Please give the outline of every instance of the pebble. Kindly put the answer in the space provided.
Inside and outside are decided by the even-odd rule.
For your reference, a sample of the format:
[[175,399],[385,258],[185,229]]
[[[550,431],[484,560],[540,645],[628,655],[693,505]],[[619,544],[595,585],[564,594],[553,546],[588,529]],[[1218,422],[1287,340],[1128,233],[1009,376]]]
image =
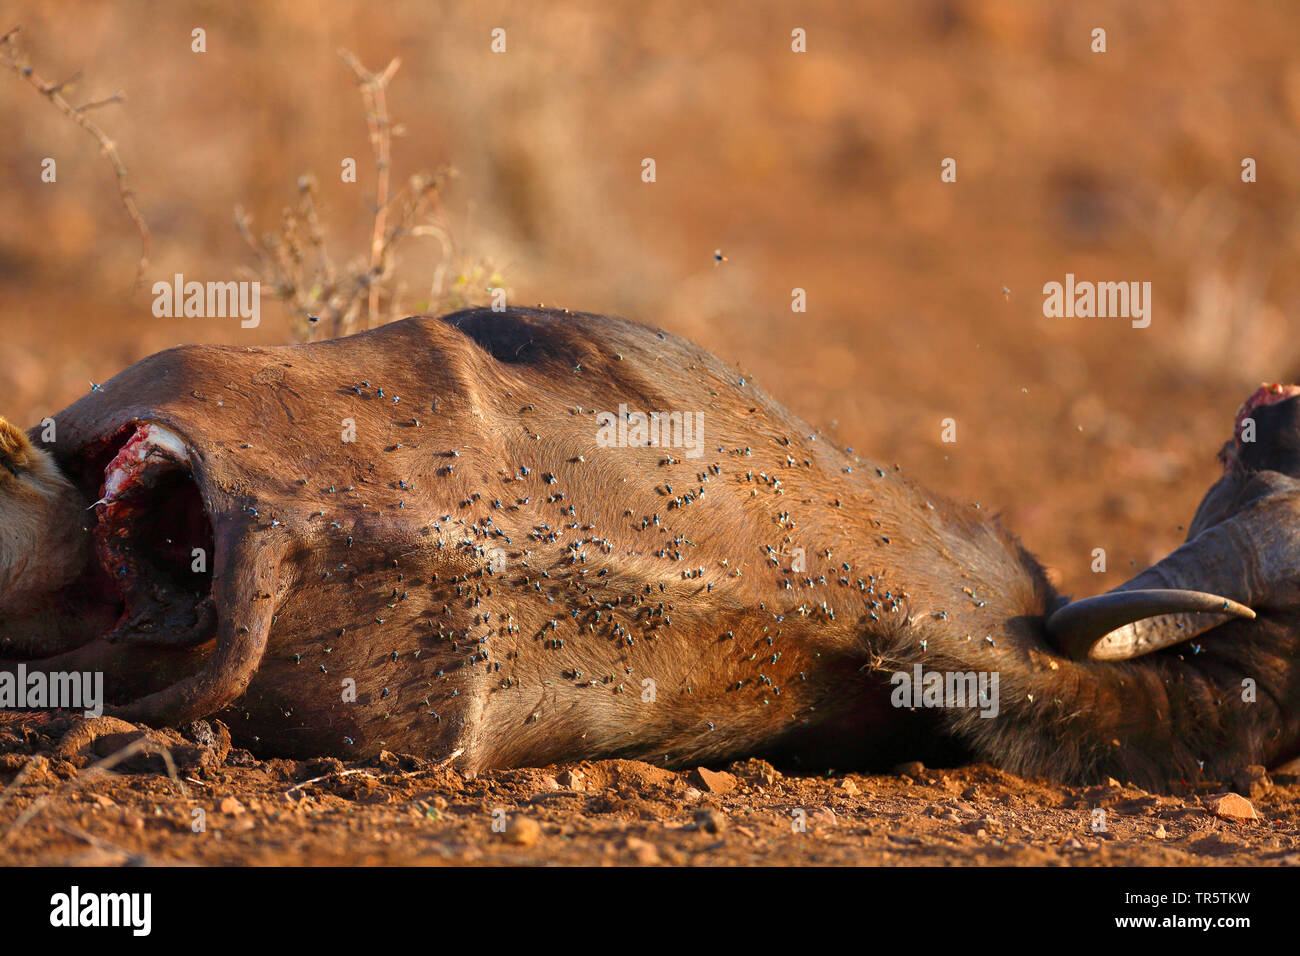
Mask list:
[[557,781],[559,786],[575,791],[584,792],[587,788],[585,775],[581,771],[575,770],[568,770],[563,772],[558,776]]
[[728,794],[735,790],[737,783],[737,778],[727,772],[715,772],[699,766],[690,776],[690,782],[703,791],[720,795]]
[[1212,813],[1220,819],[1236,821],[1256,821],[1258,817],[1250,801],[1235,793],[1227,793],[1208,798],[1207,806]]
[[827,827],[832,827],[836,825],[838,821],[836,814],[830,808],[822,807],[813,812],[809,817],[810,821],[816,825]]
[[714,808],[703,808],[694,813],[694,822],[697,828],[706,832],[718,834],[725,831],[729,822],[725,814]]

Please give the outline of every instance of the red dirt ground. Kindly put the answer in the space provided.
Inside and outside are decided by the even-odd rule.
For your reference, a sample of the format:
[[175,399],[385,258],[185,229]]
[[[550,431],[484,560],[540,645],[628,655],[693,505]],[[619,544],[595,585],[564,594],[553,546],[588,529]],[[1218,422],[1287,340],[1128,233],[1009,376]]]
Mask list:
[[[673,771],[636,761],[610,760],[486,773],[472,779],[414,756],[385,754],[370,764],[345,764],[335,759],[258,761],[230,745],[220,726],[201,729],[209,747],[160,731],[138,732],[109,717],[95,721],[8,718],[0,735],[0,772],[7,780],[0,845],[12,863],[44,865],[303,865],[612,864],[769,865],[1300,865],[1300,776],[1284,773],[1240,786],[1254,795],[1253,810],[1215,786],[1176,795],[1156,795],[1116,781],[1084,789],[1015,777],[984,765],[937,771],[912,763],[889,775],[785,776],[757,759],[719,770]],[[90,769],[134,744],[142,749],[109,768]],[[164,748],[173,759],[174,777],[160,757]]]

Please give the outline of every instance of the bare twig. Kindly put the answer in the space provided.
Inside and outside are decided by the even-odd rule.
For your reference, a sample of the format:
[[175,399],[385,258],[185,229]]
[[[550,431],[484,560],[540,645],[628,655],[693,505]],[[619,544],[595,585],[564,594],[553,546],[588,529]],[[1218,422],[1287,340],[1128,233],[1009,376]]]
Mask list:
[[117,91],[111,95],[102,99],[86,103],[81,106],[76,108],[78,113],[83,113],[89,110],[98,108],[108,105],[119,104],[125,102],[125,94],[121,91]]
[[[431,286],[429,309],[470,305],[470,290],[483,283],[485,293],[501,281],[490,265],[459,257],[443,219],[440,197],[442,186],[455,172],[449,168],[414,174],[401,189],[394,192],[391,183],[391,141],[402,129],[390,119],[385,92],[400,64],[394,58],[382,72],[369,72],[351,52],[342,49],[339,53],[355,75],[361,95],[378,175],[368,254],[339,267],[329,253],[317,203],[317,183],[309,173],[299,177],[297,202],[283,211],[278,233],[257,237],[250,218],[241,207],[236,209],[236,228],[255,256],[254,274],[292,309],[299,338],[312,338],[319,328],[336,337],[403,316],[403,287],[396,277],[396,251],[408,236],[431,236],[440,240],[442,253]],[[454,289],[446,290],[445,275],[454,267],[458,273]]]
[[10,824],[0,841],[0,845],[9,843],[25,825],[48,805],[61,797],[69,796],[90,783],[107,775],[111,768],[138,753],[149,751],[161,753],[169,775],[188,800],[189,794],[187,789],[177,776],[173,759],[169,749],[150,740],[144,735],[88,767],[73,780],[52,794],[39,797]]
[[[357,774],[373,777],[367,770],[358,768],[336,771],[309,779],[295,785],[283,793],[285,797],[302,788],[328,779]],[[445,758],[432,764],[436,768],[442,768],[448,766],[458,757],[464,753],[464,748],[458,748]],[[408,771],[401,771],[392,775],[402,779],[428,772],[428,768],[418,770]]]
[[149,861],[148,855],[134,852],[90,834],[75,826],[55,820],[50,822],[52,826],[73,837],[81,840],[102,851],[123,855],[127,860],[139,861],[144,863]]
[[150,744],[146,737],[141,737],[90,766],[70,783],[61,788],[53,794],[39,797],[10,824],[0,842],[4,844],[11,842],[18,832],[47,805],[60,797],[70,795],[104,774],[113,766],[144,750]]
[[165,746],[160,746],[159,749],[163,759],[167,774],[180,791],[182,796],[188,800],[190,796],[189,791],[185,784],[179,777],[174,759],[170,749]]
[[[356,56],[346,49],[340,49],[339,54],[354,72],[366,107],[366,119],[377,172],[375,207],[370,254],[370,272],[372,280],[380,277],[385,246],[385,233],[390,173],[392,129],[387,109],[386,88],[400,66],[400,59],[394,57],[382,72],[373,73],[365,69]],[[368,294],[368,326],[373,327],[378,308],[379,286],[372,281]]]
[[374,776],[361,769],[349,769],[347,770],[337,771],[309,779],[297,784],[285,791],[283,795],[286,797],[298,790],[313,784],[336,777],[340,777],[357,774],[362,774],[368,776]]
[[120,92],[101,100],[91,102],[79,107],[73,107],[62,95],[64,89],[81,76],[80,72],[60,83],[50,85],[36,73],[18,47],[17,40],[21,27],[15,27],[0,37],[0,62],[27,81],[62,113],[96,139],[102,152],[114,168],[117,188],[122,205],[140,235],[141,253],[135,282],[137,286],[143,281],[150,254],[150,231],[138,207],[132,191],[126,185],[127,170],[114,143],[101,128],[86,117],[86,111],[111,103],[121,103],[125,96]]

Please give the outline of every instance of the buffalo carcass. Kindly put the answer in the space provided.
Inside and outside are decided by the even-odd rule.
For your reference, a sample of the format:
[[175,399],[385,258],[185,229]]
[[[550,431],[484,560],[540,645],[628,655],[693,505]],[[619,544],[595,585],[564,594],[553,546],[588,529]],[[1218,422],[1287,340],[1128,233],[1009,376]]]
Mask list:
[[[134,364],[25,437],[10,426],[3,443],[1,658],[8,672],[105,672],[112,715],[158,725],[220,715],[238,740],[262,754],[365,756],[382,748],[456,760],[466,770],[618,755],[684,766],[753,755],[812,769],[980,759],[1019,772],[1081,782],[1109,775],[1158,787],[1284,760],[1297,754],[1296,476],[1300,474],[1300,406],[1288,388],[1263,389],[1249,401],[1224,452],[1225,474],[1204,499],[1184,546],[1111,594],[1067,604],[1015,538],[978,509],[945,501],[890,470],[840,450],[714,357],[681,339],[619,318],[514,308],[406,320],[344,339],[281,348],[180,347]],[[1248,417],[1255,442],[1237,441]]]

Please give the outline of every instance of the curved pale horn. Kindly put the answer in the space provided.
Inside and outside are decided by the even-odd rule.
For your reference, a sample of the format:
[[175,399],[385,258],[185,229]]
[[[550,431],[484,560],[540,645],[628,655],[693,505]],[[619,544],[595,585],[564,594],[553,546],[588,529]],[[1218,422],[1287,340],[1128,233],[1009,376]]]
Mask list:
[[1176,589],[1118,590],[1066,604],[1049,618],[1047,626],[1067,655],[1075,659],[1118,660],[1139,656],[1169,645],[1188,640],[1234,617],[1253,619],[1256,615],[1249,607],[1221,596],[1205,592]]
[[1048,618],[1047,627],[1065,653],[1076,660],[1121,660],[1143,655],[1193,638],[1233,618],[1254,619],[1255,613],[1248,605],[1266,600],[1283,566],[1295,563],[1284,558],[1276,534],[1278,516],[1269,508],[1251,509],[1202,532],[1153,566],[1111,592],[1064,605]]

